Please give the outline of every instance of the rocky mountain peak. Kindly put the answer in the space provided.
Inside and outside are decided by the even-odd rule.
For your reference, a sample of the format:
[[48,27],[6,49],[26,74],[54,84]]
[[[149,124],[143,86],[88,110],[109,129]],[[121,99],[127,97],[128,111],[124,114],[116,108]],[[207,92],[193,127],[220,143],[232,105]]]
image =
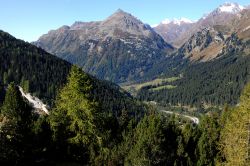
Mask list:
[[62,33],[58,33],[59,29],[53,31],[40,37],[38,41],[34,43],[36,45],[74,64],[80,65],[85,71],[98,77],[98,78],[110,80],[117,82],[123,82],[135,78],[139,78],[143,76],[145,71],[152,67],[153,64],[160,60],[165,58],[167,53],[169,54],[174,51],[174,48],[163,40],[151,27],[130,14],[119,9],[106,19],[102,21],[94,22],[80,22],[78,21],[71,25],[69,30],[67,30]]
[[102,32],[109,34],[109,36],[116,36],[118,33],[120,38],[120,34],[125,35],[124,33],[127,33],[132,34],[138,36],[145,36],[149,37],[155,34],[152,33],[155,33],[149,25],[145,24],[141,21],[129,13],[126,12],[120,9],[119,8],[116,12],[103,21],[101,23],[99,27]]
[[114,14],[126,14],[124,15],[129,14],[123,10],[119,8],[119,9],[116,10]]
[[124,10],[118,9],[116,12],[103,21],[102,24],[104,26],[110,26],[108,27],[116,26],[120,28],[131,28],[135,26],[143,25],[143,23],[138,19],[129,13],[122,11]]
[[113,13],[113,14],[103,21],[103,23],[108,22],[114,23],[115,22],[128,21],[128,20],[132,22],[141,23],[142,23],[142,22],[132,15],[131,14],[124,11],[120,9],[117,10],[117,11]]

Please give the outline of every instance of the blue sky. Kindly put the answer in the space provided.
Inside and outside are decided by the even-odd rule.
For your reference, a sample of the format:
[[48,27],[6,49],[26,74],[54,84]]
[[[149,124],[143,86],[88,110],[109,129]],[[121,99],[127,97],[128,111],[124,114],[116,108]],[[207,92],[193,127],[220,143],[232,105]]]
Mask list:
[[[119,8],[123,9],[123,10],[132,14],[144,22],[153,25],[158,23],[167,18],[176,18],[185,17],[193,20],[197,20],[205,14],[211,11],[220,5],[226,2],[226,0],[0,0],[1,3],[0,8],[0,29],[6,31],[18,38],[28,41],[34,41],[38,39],[38,37],[52,29],[56,29],[63,25],[70,25],[76,21],[90,21],[103,20]],[[250,5],[250,0],[239,0],[237,1],[232,1],[244,5]]]

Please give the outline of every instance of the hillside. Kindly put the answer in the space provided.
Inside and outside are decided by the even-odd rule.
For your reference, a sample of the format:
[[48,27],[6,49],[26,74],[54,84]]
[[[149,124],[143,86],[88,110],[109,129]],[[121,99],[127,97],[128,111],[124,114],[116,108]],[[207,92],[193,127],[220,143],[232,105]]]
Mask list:
[[66,82],[66,78],[71,67],[71,64],[56,57],[48,53],[43,50],[21,40],[17,39],[5,32],[1,31],[0,32],[0,83],[6,86],[9,83],[13,81],[22,86],[28,91],[34,94],[45,101],[50,103],[51,99],[55,98],[56,91]]
[[[71,64],[52,55],[48,53],[43,50],[21,40],[17,39],[5,32],[1,31],[0,36],[0,83],[6,87],[10,82],[14,82],[24,88],[25,92],[31,92],[34,96],[38,97],[50,105],[53,104],[56,97],[57,91],[66,83],[67,77],[72,66]],[[90,75],[86,74],[89,81],[93,87],[91,95],[96,101],[100,101],[100,107],[105,111],[119,115],[124,108],[134,115],[137,111],[139,116],[140,111],[144,111],[143,106],[136,102],[129,94],[124,91],[118,86],[112,83],[105,81],[101,81]],[[0,88],[0,93],[3,94],[2,89],[4,88]],[[2,95],[0,97],[0,101],[2,101],[3,97]]]

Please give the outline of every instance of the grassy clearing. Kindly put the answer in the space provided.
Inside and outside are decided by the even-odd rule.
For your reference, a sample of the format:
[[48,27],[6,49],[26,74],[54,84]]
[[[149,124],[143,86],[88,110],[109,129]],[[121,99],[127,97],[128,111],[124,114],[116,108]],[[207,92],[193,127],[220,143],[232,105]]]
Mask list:
[[164,86],[159,86],[155,88],[149,89],[155,91],[165,89],[173,89],[177,87],[178,86],[168,85],[162,85]]
[[134,93],[139,90],[143,87],[148,86],[160,86],[158,87],[152,89],[156,90],[159,90],[165,88],[163,87],[167,88],[172,89],[170,88],[175,88],[175,87],[171,85],[167,85],[161,86],[162,84],[166,83],[170,83],[175,81],[181,78],[182,77],[171,77],[169,78],[158,78],[151,81],[146,82],[142,83],[133,84],[124,86],[122,86],[122,88],[132,93]]

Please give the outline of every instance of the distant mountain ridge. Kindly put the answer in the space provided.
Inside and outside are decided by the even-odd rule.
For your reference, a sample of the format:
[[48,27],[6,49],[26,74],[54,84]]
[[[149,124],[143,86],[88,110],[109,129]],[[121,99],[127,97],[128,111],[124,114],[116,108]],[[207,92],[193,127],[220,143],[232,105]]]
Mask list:
[[71,26],[64,26],[56,30],[53,30],[40,37],[38,41],[33,43],[37,46],[42,48],[51,53],[72,63],[82,66],[85,71],[96,76],[101,79],[111,80],[118,83],[136,79],[142,77],[147,70],[149,70],[156,61],[165,59],[167,53],[174,51],[174,48],[163,40],[161,36],[156,33],[149,25],[145,24],[130,14],[119,9],[112,15],[103,21],[95,22],[76,22]]
[[[162,36],[165,41],[170,43],[171,44],[175,46],[175,41],[178,38],[186,33],[191,27],[192,29],[193,24],[195,24],[195,22],[185,18],[180,18],[182,19],[177,19],[171,20],[167,19],[163,21],[158,25],[155,28],[154,26],[154,30]],[[177,48],[178,46],[178,45],[176,46]]]
[[160,35],[162,35],[166,42],[168,42],[168,38],[164,37],[166,36],[170,36],[174,33],[180,29],[183,29],[180,33],[170,40],[170,43],[177,47],[181,47],[189,38],[197,32],[209,27],[212,28],[215,26],[225,26],[223,31],[226,35],[228,33],[228,29],[232,28],[231,21],[240,17],[240,12],[241,12],[246,8],[236,3],[223,3],[225,4],[221,5],[217,8],[211,12],[205,15],[197,21],[195,23],[191,23],[181,24],[174,28],[170,30],[168,29],[172,26],[171,23],[165,24],[163,28],[161,24],[154,28]]

